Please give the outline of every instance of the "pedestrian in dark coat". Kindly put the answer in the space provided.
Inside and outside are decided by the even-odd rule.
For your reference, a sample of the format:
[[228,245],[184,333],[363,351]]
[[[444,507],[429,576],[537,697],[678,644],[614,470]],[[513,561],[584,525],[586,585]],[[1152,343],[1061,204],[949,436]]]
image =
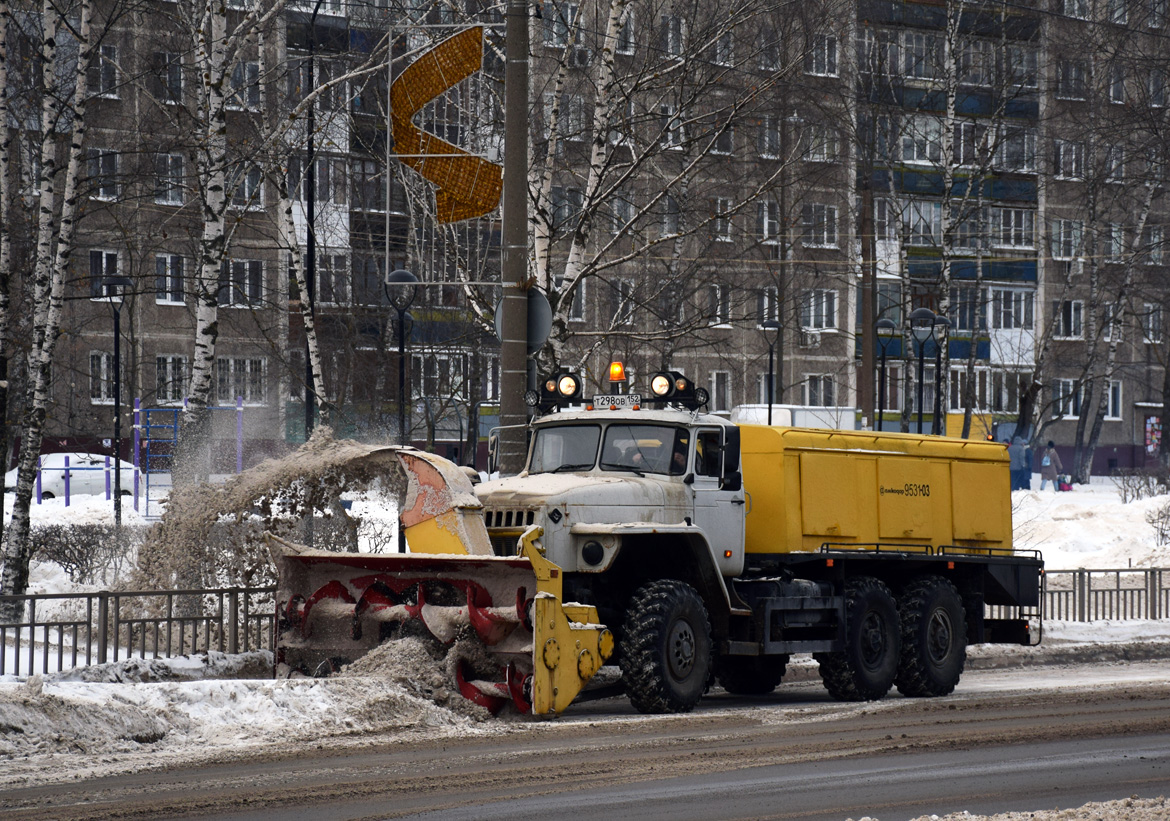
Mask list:
[[1059,491],[1059,476],[1063,469],[1060,458],[1055,448],[1054,442],[1050,440],[1041,455],[1041,492],[1045,489],[1046,482],[1052,481],[1054,491]]

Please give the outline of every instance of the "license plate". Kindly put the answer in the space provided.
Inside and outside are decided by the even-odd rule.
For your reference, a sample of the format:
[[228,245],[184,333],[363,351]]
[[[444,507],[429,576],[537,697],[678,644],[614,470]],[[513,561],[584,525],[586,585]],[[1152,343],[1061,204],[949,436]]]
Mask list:
[[631,408],[642,404],[642,399],[641,394],[632,393],[621,395],[593,395],[593,404],[595,408],[616,406],[621,409]]

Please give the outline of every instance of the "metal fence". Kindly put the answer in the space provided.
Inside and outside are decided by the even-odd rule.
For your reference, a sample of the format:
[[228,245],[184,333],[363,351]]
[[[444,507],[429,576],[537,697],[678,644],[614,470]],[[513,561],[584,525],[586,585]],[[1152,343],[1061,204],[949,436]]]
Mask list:
[[1170,619],[1170,569],[1141,569],[1046,571],[1044,579],[1044,616],[1048,619],[1087,622],[1105,620]]
[[133,658],[165,658],[213,650],[233,654],[275,647],[274,608],[275,587],[162,591],[100,592],[86,594],[48,594],[0,597],[0,603],[18,601],[26,617],[16,622],[0,622],[0,674],[25,675],[53,672]]
[[[164,658],[214,650],[229,654],[261,649],[274,650],[275,587],[169,591],[103,592],[84,594],[44,594],[0,598],[0,602],[19,601],[26,616],[19,622],[0,623],[0,674],[25,675],[54,672],[131,658]],[[1143,569],[1049,571],[1044,575],[1043,612],[1045,619],[1086,622],[1170,618],[1170,569]]]

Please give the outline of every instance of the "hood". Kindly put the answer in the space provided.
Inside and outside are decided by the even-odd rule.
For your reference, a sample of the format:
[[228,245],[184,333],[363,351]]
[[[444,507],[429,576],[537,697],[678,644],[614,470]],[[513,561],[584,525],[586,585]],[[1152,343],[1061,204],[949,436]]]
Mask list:
[[649,475],[645,477],[623,472],[617,473],[540,474],[529,476],[505,478],[479,484],[475,487],[478,498],[486,507],[532,507],[548,505],[590,505],[622,507],[635,506],[671,507],[685,505],[687,498],[686,487],[676,478]]

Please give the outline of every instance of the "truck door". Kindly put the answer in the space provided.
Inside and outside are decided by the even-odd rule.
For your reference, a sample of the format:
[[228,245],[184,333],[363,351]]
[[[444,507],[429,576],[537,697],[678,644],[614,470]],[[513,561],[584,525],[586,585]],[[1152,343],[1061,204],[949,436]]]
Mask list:
[[703,529],[710,543],[716,560],[722,572],[731,575],[738,574],[743,567],[745,522],[744,494],[738,472],[738,438],[727,436],[727,428],[699,428],[696,435],[693,471],[694,523]]

